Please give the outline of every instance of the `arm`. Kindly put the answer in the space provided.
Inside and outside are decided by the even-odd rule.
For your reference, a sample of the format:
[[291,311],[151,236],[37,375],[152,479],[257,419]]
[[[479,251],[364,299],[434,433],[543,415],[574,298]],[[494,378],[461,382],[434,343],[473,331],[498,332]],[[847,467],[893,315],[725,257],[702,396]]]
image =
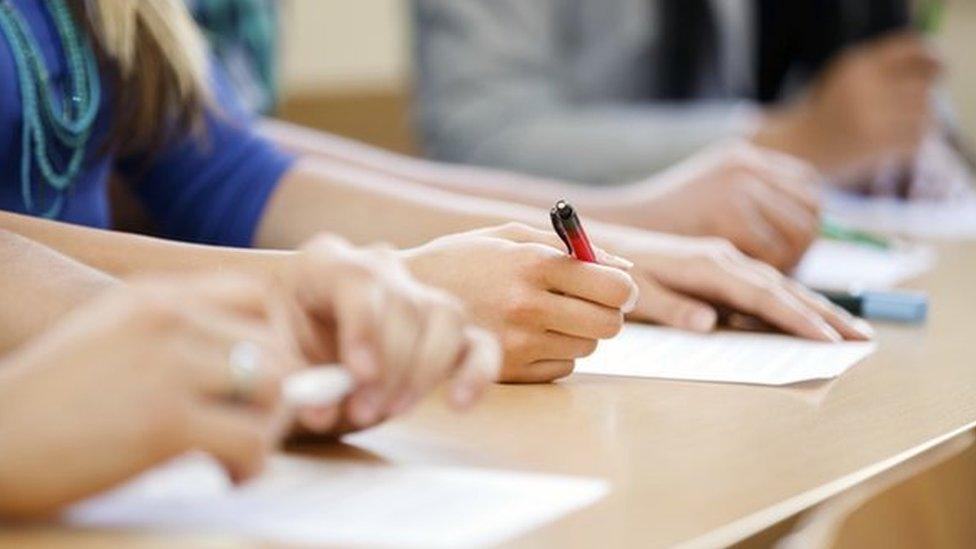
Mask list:
[[67,312],[116,283],[112,277],[73,260],[37,243],[7,231],[0,229],[0,264],[4,265],[0,273],[0,297],[4,305],[0,310],[0,356],[52,325]]
[[[87,272],[89,278],[109,278],[104,273],[120,277],[156,272],[216,271],[231,270],[255,274],[278,272],[283,267],[291,252],[250,250],[190,244],[118,232],[100,230],[0,211],[0,231],[6,230],[50,247],[86,265],[80,265],[58,254],[50,253],[66,263],[75,266],[80,271]],[[71,292],[65,290],[65,294],[78,292],[73,280],[64,284]],[[6,261],[14,268],[22,262]],[[12,273],[11,268],[5,268],[4,277]],[[10,239],[18,239],[11,234]]]
[[549,219],[546,211],[533,207],[463,195],[427,187],[373,170],[321,158],[308,158],[299,161],[285,174],[269,202],[255,235],[255,245],[266,248],[292,248],[318,232],[326,231],[340,234],[357,244],[387,242],[400,247],[415,246],[443,235],[514,221],[542,226]]
[[431,151],[441,159],[496,166],[590,183],[607,183],[640,179],[718,140],[748,132],[752,123],[749,110],[736,102],[701,102],[685,107],[630,101],[606,93],[606,97],[573,97],[567,83],[565,53],[569,47],[560,31],[566,14],[560,2],[521,2],[517,0],[480,0],[462,3],[449,0],[417,0],[416,9],[419,108],[421,125]]
[[[254,317],[266,311],[266,286],[246,279],[220,277],[212,280],[182,279],[114,288],[84,305],[10,355],[4,356],[0,368],[0,518],[6,520],[47,518],[66,505],[117,484],[158,463],[162,463],[192,449],[207,452],[222,463],[233,480],[239,481],[257,474],[286,417],[277,395],[282,374],[302,364],[283,350],[277,331]],[[276,344],[261,347],[267,358],[246,393],[236,390],[226,361],[215,357],[225,356],[236,341],[252,338]]]
[[[548,227],[548,211],[527,206],[463,196],[425,187],[347,165],[318,159],[301,161],[284,177],[267,208],[256,236],[259,246],[290,247],[321,230],[335,231],[359,243],[388,241],[402,247],[414,246],[443,234],[515,221],[542,228],[542,232],[503,228],[488,235],[519,242],[535,242],[562,247]],[[589,229],[595,242],[637,264],[632,272],[642,290],[635,312],[636,318],[702,331],[712,330],[717,316],[711,304],[720,303],[763,318],[791,332],[818,339],[835,339],[842,336],[858,338],[867,336],[867,329],[778,274],[771,268],[747,258],[726,243],[708,239],[689,239],[593,222]],[[463,279],[472,277],[463,270],[482,270],[477,263],[490,255],[474,255],[458,266],[449,260],[438,269],[413,269],[414,274],[423,282],[442,287],[452,287],[452,271]],[[483,298],[487,289],[459,293],[469,302]],[[497,312],[507,301],[489,303],[487,309]],[[439,247],[420,247],[436,255]]]
[[256,132],[283,149],[297,155],[345,163],[357,168],[369,170],[390,178],[397,178],[440,189],[478,197],[518,203],[548,209],[559,197],[582,203],[607,202],[609,206],[616,201],[609,198],[612,191],[607,189],[595,189],[558,180],[539,177],[503,170],[433,161],[418,157],[401,154],[348,138],[276,119],[266,118],[256,124]]

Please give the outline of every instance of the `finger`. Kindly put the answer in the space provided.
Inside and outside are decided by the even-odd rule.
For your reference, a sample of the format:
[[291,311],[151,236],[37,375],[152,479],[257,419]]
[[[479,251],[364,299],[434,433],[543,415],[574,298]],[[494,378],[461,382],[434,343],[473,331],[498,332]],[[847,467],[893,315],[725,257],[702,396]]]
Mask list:
[[224,405],[210,405],[196,407],[190,414],[190,437],[192,445],[210,454],[223,464],[232,480],[237,483],[259,474],[262,470],[267,457],[274,445],[278,434],[269,418],[250,411],[237,409]]
[[299,410],[297,416],[297,420],[301,426],[314,433],[323,433],[331,431],[338,423],[341,415],[341,409],[339,405],[319,407],[309,407]]
[[685,330],[702,333],[706,333],[714,330],[717,323],[718,317],[716,310],[710,305],[701,301],[669,290],[647,276],[637,276],[636,279],[640,287],[642,297],[632,315],[635,319],[653,322]]
[[541,303],[538,321],[543,329],[571,336],[590,339],[607,339],[616,336],[622,328],[624,318],[621,310],[603,306],[572,297],[549,293],[545,293],[539,298]]
[[335,321],[339,344],[339,360],[361,383],[369,382],[378,375],[378,346],[376,330],[382,315],[382,293],[375,280],[375,266],[364,256],[340,238],[328,235],[317,237],[303,248],[301,260],[296,262],[296,297],[305,314],[326,322]]
[[418,398],[417,396],[404,394],[403,387],[413,365],[412,361],[418,351],[422,329],[422,315],[420,309],[411,299],[397,291],[383,291],[384,315],[380,318],[376,336],[378,347],[375,352],[378,374],[371,383],[360,384],[360,388],[349,399],[350,418],[357,425],[361,427],[372,425],[384,418],[395,404]]
[[380,409],[376,413],[390,413],[391,406],[398,398],[419,398],[416,396],[403,394],[407,382],[415,365],[412,359],[417,356],[423,332],[423,316],[415,303],[404,297],[388,293],[386,311],[380,334],[382,363],[379,383],[380,391]]
[[771,174],[759,174],[762,180],[771,190],[781,193],[798,207],[817,217],[822,209],[822,202],[818,191],[817,180],[805,176],[792,178]]
[[[293,354],[280,348],[276,343],[262,339],[262,333],[213,323],[194,330],[190,336],[181,338],[173,347],[180,363],[187,365],[183,370],[190,384],[200,395],[217,398],[240,397],[246,398],[248,403],[263,409],[272,409],[279,404],[281,396],[281,384],[285,373],[301,369],[304,365]],[[240,390],[231,365],[232,353],[241,351],[241,345],[247,345],[257,366],[245,395],[235,394]]]
[[756,316],[788,332],[815,340],[838,341],[841,337],[825,320],[790,293],[785,286],[785,278],[772,267],[734,253],[717,259],[711,258],[690,268],[676,271],[677,276],[670,276],[666,279],[661,279],[666,272],[659,273],[659,278],[671,289],[730,306],[742,312]]
[[310,363],[322,364],[340,362],[339,347],[337,338],[335,321],[325,321],[309,314],[292,296],[284,295],[281,299],[273,300],[271,312],[271,322],[280,338],[291,343],[291,347],[294,353]]
[[526,366],[522,366],[510,369],[506,367],[506,371],[504,375],[506,382],[521,383],[545,383],[569,376],[573,371],[575,364],[573,361],[566,360],[562,361],[540,361],[531,363]]
[[805,208],[818,213],[822,205],[817,184],[823,177],[814,166],[796,157],[774,150],[756,147],[751,147],[756,149],[751,167],[752,175],[780,191],[788,195]]
[[833,328],[839,332],[844,339],[851,340],[869,340],[873,338],[874,331],[870,324],[862,319],[855,317],[843,309],[833,304],[824,297],[809,290],[798,283],[793,282],[791,286],[793,293],[804,303],[823,317]]
[[544,283],[547,289],[616,309],[630,309],[638,298],[639,291],[636,284],[630,275],[616,268],[573,260],[568,258],[554,258],[550,266],[544,273]]
[[[519,223],[512,223],[500,229],[502,237],[516,243],[532,243],[545,245],[558,251],[565,253],[566,247],[562,240],[551,231],[545,231]],[[610,253],[595,245],[594,250],[599,264],[626,271],[633,268],[634,264],[629,260]],[[493,228],[485,231],[489,236],[498,237],[499,229]]]
[[390,414],[400,414],[405,412],[450,374],[458,365],[467,344],[465,337],[463,317],[458,308],[450,307],[438,307],[428,316],[421,340],[409,376],[407,387],[399,401],[394,403]]
[[511,223],[498,229],[492,228],[485,231],[490,236],[496,236],[499,232],[504,238],[516,243],[535,243],[542,244],[561,251],[565,251],[565,245],[561,239],[551,231],[545,231],[526,225],[519,223]]
[[456,408],[465,409],[471,406],[480,398],[487,386],[498,378],[502,361],[502,352],[497,340],[494,336],[487,331],[473,326],[469,326],[464,330],[465,347],[461,362],[452,381],[449,394],[450,401]]
[[376,383],[358,386],[346,401],[347,415],[351,424],[357,428],[364,429],[380,422],[383,418],[383,389]]
[[777,264],[780,267],[790,267],[799,259],[816,237],[819,226],[819,217],[813,213],[799,206],[788,196],[777,192],[765,186],[757,186],[752,190],[756,205],[768,224],[774,228],[780,236],[780,241],[785,241],[789,246],[788,265]]
[[595,339],[581,338],[553,332],[544,332],[531,338],[531,352],[527,353],[531,360],[572,360],[589,356],[596,350],[599,340]]
[[382,310],[383,292],[381,288],[368,281],[349,282],[336,294],[335,303],[336,332],[338,337],[340,361],[360,383],[364,384],[376,381],[380,377],[381,344],[379,331],[383,316]]
[[732,271],[733,276],[728,278],[724,294],[726,301],[743,312],[754,315],[786,331],[809,339],[825,341],[840,341],[841,337],[834,328],[829,325],[822,316],[798,299],[788,288],[788,281],[771,267],[752,264],[743,264],[735,267]]
[[744,204],[739,205],[740,217],[730,219],[735,224],[725,232],[737,248],[749,256],[776,265],[786,264],[791,256],[790,246],[783,235],[768,221],[759,208],[751,194],[747,197],[742,197]]

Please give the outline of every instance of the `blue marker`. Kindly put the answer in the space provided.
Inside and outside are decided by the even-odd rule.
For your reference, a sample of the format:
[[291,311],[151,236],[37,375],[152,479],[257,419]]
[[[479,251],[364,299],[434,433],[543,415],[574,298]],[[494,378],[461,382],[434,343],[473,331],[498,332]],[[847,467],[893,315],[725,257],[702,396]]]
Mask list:
[[823,291],[822,294],[835,304],[853,314],[868,319],[909,323],[920,323],[925,321],[928,310],[928,299],[926,295],[918,292],[896,291],[867,291],[854,293],[842,292]]

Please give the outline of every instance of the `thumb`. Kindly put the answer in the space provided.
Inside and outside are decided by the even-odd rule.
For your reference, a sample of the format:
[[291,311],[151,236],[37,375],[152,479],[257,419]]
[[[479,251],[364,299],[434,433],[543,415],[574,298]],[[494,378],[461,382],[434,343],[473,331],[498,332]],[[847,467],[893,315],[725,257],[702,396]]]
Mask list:
[[676,328],[697,332],[709,332],[713,330],[717,322],[717,312],[711,305],[690,297],[679,294],[663,286],[645,274],[638,274],[635,278],[640,291],[640,298],[634,310],[629,316],[634,319],[653,322]]
[[469,325],[465,332],[468,345],[464,358],[453,380],[449,395],[450,403],[458,409],[464,409],[470,407],[480,396],[490,383],[497,380],[501,369],[502,357],[501,349],[496,338],[486,330]]

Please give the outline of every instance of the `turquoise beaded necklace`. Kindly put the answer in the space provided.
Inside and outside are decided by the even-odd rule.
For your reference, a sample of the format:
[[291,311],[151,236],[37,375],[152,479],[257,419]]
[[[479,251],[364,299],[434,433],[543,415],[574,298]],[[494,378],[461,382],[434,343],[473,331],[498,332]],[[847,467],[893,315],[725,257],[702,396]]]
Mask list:
[[[58,101],[43,54],[24,18],[9,0],[0,0],[0,29],[6,35],[16,64],[23,111],[21,174],[21,193],[27,212],[35,213],[34,191],[31,178],[35,164],[43,183],[55,191],[55,198],[50,206],[41,212],[44,217],[53,218],[58,216],[63,206],[64,195],[80,171],[86,150],[99,109],[101,93],[98,65],[90,44],[82,37],[64,0],[45,0],[46,7],[52,15],[67,63],[69,78],[69,85],[62,101]],[[59,144],[68,152],[66,161],[54,146]]]

